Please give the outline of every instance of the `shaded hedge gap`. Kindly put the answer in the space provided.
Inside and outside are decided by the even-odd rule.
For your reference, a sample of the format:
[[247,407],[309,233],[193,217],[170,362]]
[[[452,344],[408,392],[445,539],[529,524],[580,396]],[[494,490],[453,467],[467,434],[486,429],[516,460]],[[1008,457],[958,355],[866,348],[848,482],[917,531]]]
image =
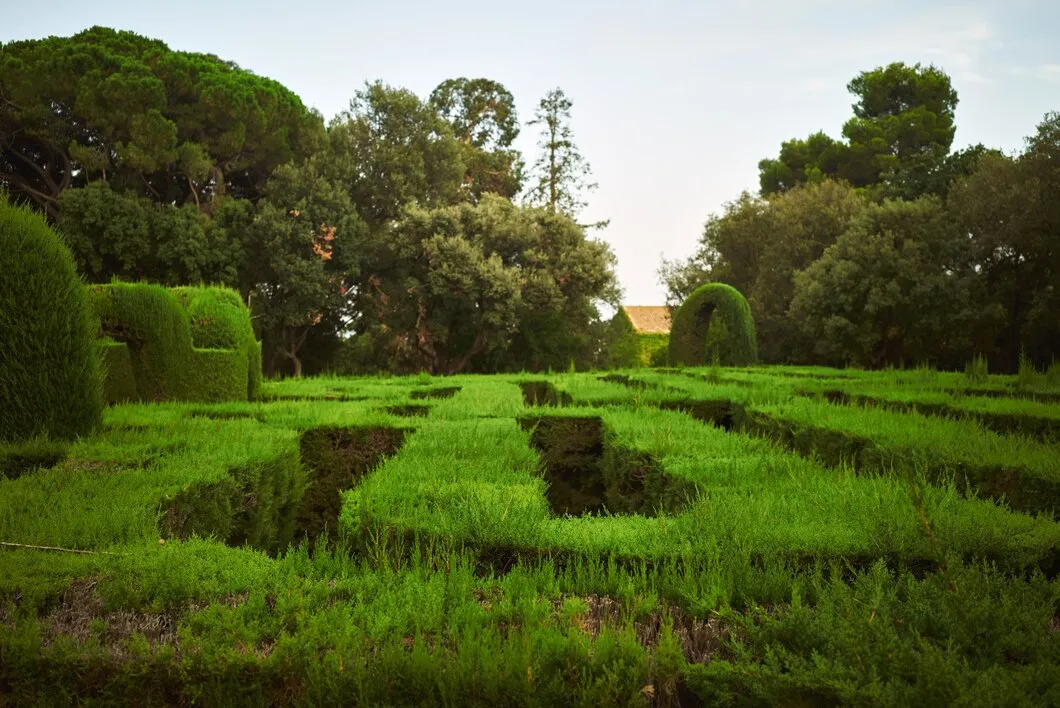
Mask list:
[[669,513],[679,511],[696,493],[695,485],[689,481],[668,475],[651,456],[609,443],[603,423],[599,417],[540,417],[519,419],[520,427],[531,432],[531,445],[539,452],[544,476],[548,483],[546,494],[552,513],[557,516],[581,516],[603,514],[639,514],[653,518],[661,508]]
[[353,487],[386,458],[395,454],[402,446],[410,429],[381,427],[323,427],[305,431],[300,438],[300,457],[308,472],[307,484],[296,522],[296,541],[308,536],[310,543],[323,534],[334,540],[338,535],[338,520],[342,492]]

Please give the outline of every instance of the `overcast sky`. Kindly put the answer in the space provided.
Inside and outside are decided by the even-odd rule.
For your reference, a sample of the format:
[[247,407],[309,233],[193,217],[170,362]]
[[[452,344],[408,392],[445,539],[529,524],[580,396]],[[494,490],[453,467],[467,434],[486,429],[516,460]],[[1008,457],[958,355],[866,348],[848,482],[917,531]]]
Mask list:
[[[329,119],[347,106],[353,93],[369,79],[408,88],[425,97],[444,79],[464,76],[497,79],[515,95],[521,120],[528,121],[539,98],[552,87],[561,86],[571,100],[576,143],[590,163],[600,188],[590,196],[585,220],[611,219],[601,236],[613,246],[627,304],[663,304],[663,294],[655,272],[661,258],[691,255],[706,219],[743,190],[757,191],[757,161],[777,154],[781,141],[823,130],[837,138],[852,109],[846,83],[860,71],[894,61],[933,63],[949,74],[959,95],[955,149],[978,142],[1010,152],[1018,150],[1046,112],[1060,109],[1060,0],[992,0],[948,4],[901,0],[820,0],[596,2],[537,0],[532,3],[452,3],[376,0],[372,2],[184,0],[176,3],[52,0],[42,4],[2,0],[0,41],[72,34],[98,24],[164,40],[171,48],[212,53],[284,84]],[[537,135],[527,127],[516,144],[532,162]]]

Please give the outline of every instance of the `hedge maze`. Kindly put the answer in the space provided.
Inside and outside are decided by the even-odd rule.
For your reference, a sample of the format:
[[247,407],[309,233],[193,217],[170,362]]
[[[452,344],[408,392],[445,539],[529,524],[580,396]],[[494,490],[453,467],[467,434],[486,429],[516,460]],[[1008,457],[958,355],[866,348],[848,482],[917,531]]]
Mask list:
[[[179,401],[111,406],[98,433],[61,446],[0,448],[0,663],[0,686],[17,702],[52,702],[60,698],[217,703],[235,692],[253,702],[644,705],[992,702],[1047,704],[1057,697],[1060,464],[1055,434],[1060,404],[1010,396],[1013,381],[997,376],[975,391],[959,375],[846,372],[819,369],[710,367],[548,375],[285,380],[263,384],[261,401]],[[215,301],[195,304],[192,293],[110,286],[101,290],[111,334],[126,337],[139,398],[187,396],[188,379],[167,378],[167,357],[187,357],[195,348],[155,352],[161,334],[138,328],[137,313],[165,309],[173,323],[192,322]],[[245,353],[248,341],[198,325],[183,329],[195,345]]]

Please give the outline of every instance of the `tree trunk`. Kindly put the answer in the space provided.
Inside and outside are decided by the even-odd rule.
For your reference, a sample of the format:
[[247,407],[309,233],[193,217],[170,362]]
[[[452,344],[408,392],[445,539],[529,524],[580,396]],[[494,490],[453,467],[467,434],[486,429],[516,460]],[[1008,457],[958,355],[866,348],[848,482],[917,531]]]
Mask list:
[[[294,368],[293,376],[297,378],[301,378],[303,372],[302,361],[298,353],[307,338],[309,327],[302,328],[301,336],[294,336],[294,333],[287,330],[284,333],[284,341],[290,343],[282,348],[285,356],[292,361]],[[288,334],[291,334],[288,340]]]

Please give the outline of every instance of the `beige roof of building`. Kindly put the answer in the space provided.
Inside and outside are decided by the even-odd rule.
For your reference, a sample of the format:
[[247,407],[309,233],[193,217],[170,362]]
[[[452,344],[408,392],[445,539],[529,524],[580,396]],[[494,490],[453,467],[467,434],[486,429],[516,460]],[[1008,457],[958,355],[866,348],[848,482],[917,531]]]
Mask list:
[[671,326],[669,307],[661,306],[631,306],[625,305],[623,309],[631,321],[635,330],[642,333],[669,333]]

